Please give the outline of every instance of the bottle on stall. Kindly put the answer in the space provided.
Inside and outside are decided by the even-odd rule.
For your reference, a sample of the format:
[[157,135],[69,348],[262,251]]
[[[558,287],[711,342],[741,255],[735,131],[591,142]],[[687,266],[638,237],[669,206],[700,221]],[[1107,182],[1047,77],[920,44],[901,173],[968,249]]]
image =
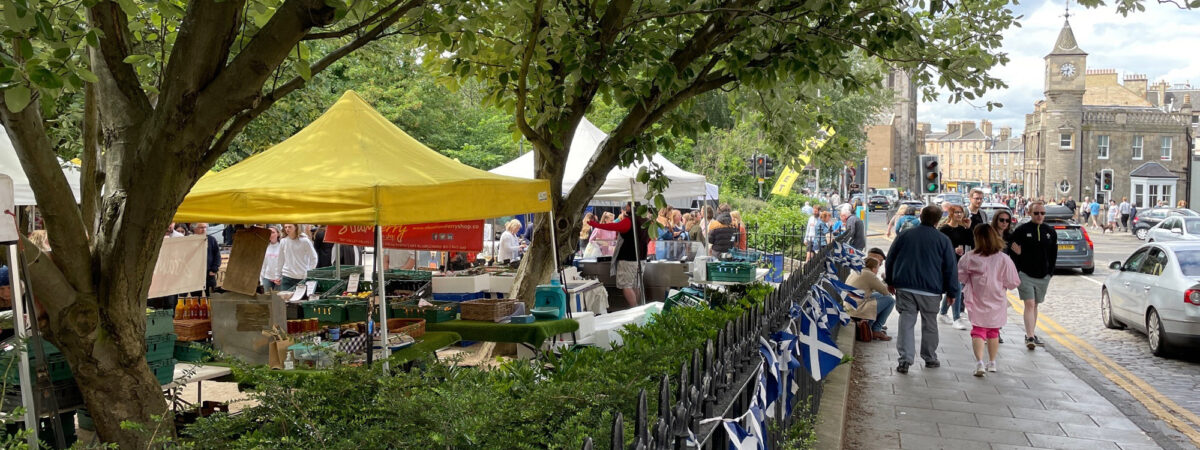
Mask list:
[[207,298],[205,298],[204,306],[205,308],[205,316],[207,319],[211,319],[212,307],[211,303],[211,299]]
[[186,298],[181,298],[177,297],[176,302],[174,316],[174,320],[182,320],[185,318],[186,308]]
[[186,320],[191,319],[193,314],[192,307],[192,297],[186,297],[180,302],[183,303],[183,319]]
[[202,319],[209,319],[208,297],[203,297],[200,301],[200,314]]
[[199,319],[199,307],[198,305],[199,299],[195,297],[190,299],[189,306],[189,319]]

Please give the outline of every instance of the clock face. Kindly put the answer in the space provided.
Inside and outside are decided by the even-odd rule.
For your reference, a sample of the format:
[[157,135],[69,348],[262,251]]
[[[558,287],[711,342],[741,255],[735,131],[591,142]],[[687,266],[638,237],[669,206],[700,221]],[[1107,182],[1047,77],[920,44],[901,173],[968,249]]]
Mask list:
[[1076,69],[1074,65],[1070,63],[1065,63],[1060,66],[1060,73],[1065,77],[1069,78],[1075,76],[1076,72]]

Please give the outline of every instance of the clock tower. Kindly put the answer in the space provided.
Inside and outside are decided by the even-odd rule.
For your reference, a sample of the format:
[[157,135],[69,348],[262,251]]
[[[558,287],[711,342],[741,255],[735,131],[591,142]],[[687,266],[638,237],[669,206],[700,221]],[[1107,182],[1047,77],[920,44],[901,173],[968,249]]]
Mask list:
[[1045,109],[1042,118],[1042,125],[1044,132],[1040,133],[1040,146],[1044,163],[1043,177],[1038,182],[1046,198],[1073,198],[1078,201],[1083,197],[1080,187],[1084,185],[1081,175],[1081,152],[1084,146],[1082,128],[1087,53],[1079,48],[1069,22],[1065,22],[1050,53],[1045,56]]

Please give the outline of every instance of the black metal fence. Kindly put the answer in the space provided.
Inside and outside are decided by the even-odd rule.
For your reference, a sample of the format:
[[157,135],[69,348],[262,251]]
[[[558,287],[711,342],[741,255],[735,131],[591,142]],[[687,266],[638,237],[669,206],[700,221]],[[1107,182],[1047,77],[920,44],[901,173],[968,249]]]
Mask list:
[[762,253],[765,264],[776,265],[785,273],[792,273],[801,267],[806,259],[807,248],[804,241],[807,226],[800,224],[787,225],[780,228],[774,227],[768,228],[750,222],[747,226],[747,247]]
[[[720,420],[700,423],[707,418],[734,418],[747,411],[753,401],[757,369],[763,362],[759,349],[760,339],[784,328],[793,302],[803,302],[812,286],[820,280],[825,267],[825,259],[834,246],[827,246],[807,263],[793,271],[764,302],[725,324],[714,340],[707,340],[701,349],[694,349],[690,362],[681,364],[674,386],[666,373],[660,378],[656,414],[651,418],[646,390],[640,392],[634,418],[634,434],[631,445],[626,445],[624,418],[620,412],[615,415],[610,435],[611,449],[679,449],[692,447],[689,442],[693,435],[699,449],[725,448],[728,438]],[[823,382],[814,381],[806,368],[791,373],[799,387],[796,406],[791,415],[785,414],[785,402],[779,401],[773,418],[767,418],[766,437],[768,448],[777,446],[783,438],[783,431],[789,428],[798,416],[814,416],[819,408]],[[583,444],[584,450],[594,449],[593,440],[589,437]]]

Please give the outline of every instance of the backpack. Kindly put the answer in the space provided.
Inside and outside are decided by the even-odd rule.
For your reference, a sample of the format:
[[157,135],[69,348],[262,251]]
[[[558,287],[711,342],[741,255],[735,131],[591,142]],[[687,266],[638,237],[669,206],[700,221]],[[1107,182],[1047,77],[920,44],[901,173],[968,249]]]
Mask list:
[[914,216],[907,215],[900,218],[901,223],[898,228],[897,234],[901,233],[915,227],[920,221]]

